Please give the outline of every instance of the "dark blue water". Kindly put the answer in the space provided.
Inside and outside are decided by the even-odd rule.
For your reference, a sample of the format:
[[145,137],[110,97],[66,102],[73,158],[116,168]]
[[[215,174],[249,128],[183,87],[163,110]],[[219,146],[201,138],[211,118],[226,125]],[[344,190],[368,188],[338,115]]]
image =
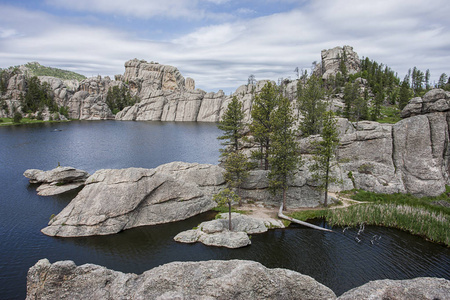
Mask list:
[[[253,235],[251,247],[234,250],[210,247],[199,244],[190,245],[174,243],[173,237],[181,231],[192,228],[202,221],[212,218],[213,214],[207,213],[185,221],[162,225],[137,228],[109,236],[74,238],[54,238],[43,235],[40,231],[47,223],[51,215],[59,213],[75,195],[74,193],[56,197],[41,197],[36,195],[35,186],[29,184],[22,174],[26,169],[33,168],[48,170],[58,165],[75,167],[92,173],[98,169],[136,167],[152,168],[164,163],[175,161],[217,163],[219,143],[215,138],[220,134],[214,124],[100,121],[96,122],[76,122],[0,128],[0,299],[23,299],[26,294],[26,271],[41,258],[47,258],[52,262],[60,260],[73,260],[76,264],[93,263],[124,272],[140,273],[155,266],[174,261],[193,261],[215,259],[249,259],[258,261],[268,267],[279,267],[291,269],[309,275],[331,288],[338,294],[372,280],[381,279],[404,279],[422,276],[435,276],[450,279],[450,249],[397,230],[367,226],[360,243],[355,242],[356,231],[335,228],[335,233],[326,233],[299,227],[295,227],[284,230],[273,230],[265,234]],[[376,234],[383,238],[371,244],[371,239]]]

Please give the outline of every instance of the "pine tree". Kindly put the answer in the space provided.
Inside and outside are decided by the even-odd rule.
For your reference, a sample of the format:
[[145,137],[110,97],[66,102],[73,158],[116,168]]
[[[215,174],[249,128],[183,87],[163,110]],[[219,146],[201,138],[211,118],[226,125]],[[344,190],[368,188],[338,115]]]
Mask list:
[[325,90],[322,86],[322,80],[313,74],[308,80],[306,85],[307,86],[303,87],[299,81],[297,89],[298,107],[300,113],[303,117],[303,119],[300,126],[303,136],[307,136],[317,134],[320,132],[321,124],[323,116],[322,116],[325,109],[325,104],[322,100],[325,96]]
[[332,161],[335,156],[335,152],[339,142],[338,132],[336,126],[336,120],[332,111],[327,111],[324,116],[323,127],[321,135],[322,140],[313,143],[314,149],[313,162],[309,168],[312,174],[314,180],[317,180],[319,184],[318,188],[324,192],[324,205],[328,206],[328,192],[329,184],[339,182],[338,178],[331,175]]
[[228,106],[221,120],[218,125],[218,129],[222,130],[225,133],[217,138],[220,140],[226,140],[221,144],[227,147],[221,150],[224,155],[225,155],[231,152],[238,152],[243,136],[243,130],[245,126],[244,119],[244,113],[242,109],[242,103],[234,96]]
[[239,198],[239,205],[241,205],[241,199],[242,199],[240,190],[242,185],[248,176],[249,174],[249,165],[247,157],[241,152],[232,152],[227,155],[223,166],[225,170],[224,177],[229,186],[237,190],[237,194]]
[[438,84],[437,87],[443,89],[444,89],[447,82],[448,77],[446,73],[442,73],[439,78]]
[[283,206],[286,210],[286,194],[288,187],[288,180],[292,177],[300,162],[301,162],[298,150],[298,144],[296,140],[296,134],[293,128],[294,122],[291,105],[288,99],[284,97],[282,97],[276,110],[274,110],[272,116],[273,124],[271,156],[269,157],[271,168],[269,175],[269,188],[275,195],[280,189],[283,193]]
[[399,98],[398,105],[400,110],[402,110],[408,103],[411,97],[411,95],[409,85],[409,78],[407,77],[405,77],[401,85],[399,93]]
[[279,92],[276,86],[269,81],[262,89],[260,94],[256,96],[253,105],[251,114],[253,119],[250,128],[255,141],[260,149],[252,153],[254,158],[261,160],[261,165],[265,170],[269,170],[269,155],[271,144],[272,123],[271,116],[272,111],[274,110],[278,103],[279,96]]
[[213,196],[213,200],[220,206],[228,205],[229,213],[229,230],[232,231],[231,212],[231,203],[240,201],[239,196],[234,193],[234,192],[227,188],[225,188],[225,189],[218,193]]
[[376,94],[373,104],[371,108],[371,120],[375,121],[379,119],[381,116],[381,108],[383,104],[384,100],[384,93],[385,92],[381,91]]

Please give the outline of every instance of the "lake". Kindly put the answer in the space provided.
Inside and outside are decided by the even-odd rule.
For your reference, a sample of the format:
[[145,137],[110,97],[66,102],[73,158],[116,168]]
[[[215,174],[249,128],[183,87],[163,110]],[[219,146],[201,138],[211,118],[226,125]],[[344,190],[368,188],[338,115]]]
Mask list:
[[[216,138],[220,133],[215,124],[203,123],[85,121],[73,121],[68,123],[58,123],[8,127],[0,127],[0,276],[0,299],[24,299],[26,294],[26,276],[28,269],[40,259],[47,258],[52,262],[60,260],[72,260],[77,264],[92,263],[105,266],[115,270],[140,274],[146,270],[173,261],[194,261],[216,259],[247,259],[257,261],[268,267],[288,268],[310,276],[329,287],[338,295],[352,288],[377,279],[405,279],[426,276],[450,278],[450,250],[446,247],[428,242],[421,238],[394,229],[366,226],[360,242],[355,241],[357,229],[332,228],[336,233],[327,233],[297,226],[252,236],[252,246],[234,250],[204,246],[200,244],[187,245],[174,242],[173,237],[178,233],[214,217],[214,213],[206,213],[184,221],[168,224],[135,228],[115,235],[77,238],[56,238],[43,235],[40,230],[46,226],[51,215],[59,213],[77,193],[72,193],[51,197],[36,196],[36,185],[29,184],[22,172],[32,168],[47,170],[60,166],[71,166],[93,173],[98,169],[138,167],[152,168],[164,163],[179,161],[217,164],[220,145]],[[329,227],[324,222],[316,221],[320,226]],[[373,241],[373,235],[382,236],[379,240]]]

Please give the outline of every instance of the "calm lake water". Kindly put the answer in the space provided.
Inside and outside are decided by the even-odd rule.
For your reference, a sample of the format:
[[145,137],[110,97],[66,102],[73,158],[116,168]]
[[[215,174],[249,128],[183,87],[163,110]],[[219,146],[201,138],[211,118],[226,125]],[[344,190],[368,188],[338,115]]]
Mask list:
[[[377,279],[405,279],[423,276],[432,276],[450,279],[450,250],[446,247],[427,242],[421,238],[393,229],[366,227],[359,244],[355,240],[357,229],[351,229],[343,232],[342,228],[333,228],[336,233],[326,233],[300,227],[294,227],[283,230],[272,230],[265,234],[253,235],[251,246],[235,250],[205,246],[201,244],[190,245],[175,243],[172,238],[181,231],[189,229],[214,216],[214,213],[206,213],[188,220],[169,224],[131,229],[115,235],[107,236],[75,238],[54,238],[43,235],[39,230],[46,226],[51,215],[59,213],[76,194],[51,197],[37,197],[35,189],[22,174],[27,169],[34,168],[48,170],[58,165],[75,167],[92,173],[99,169],[137,167],[152,168],[171,161],[183,161],[216,164],[219,154],[218,130],[214,124],[183,123],[92,121],[73,121],[75,122],[9,127],[0,127],[0,299],[24,299],[26,294],[26,275],[29,268],[42,258],[47,258],[52,262],[60,260],[73,260],[78,265],[86,263],[99,264],[118,271],[140,273],[159,265],[174,261],[195,261],[215,259],[247,259],[257,261],[268,267],[288,268],[311,276],[332,289],[339,295],[352,288]],[[379,240],[373,242],[373,235],[382,236]]]

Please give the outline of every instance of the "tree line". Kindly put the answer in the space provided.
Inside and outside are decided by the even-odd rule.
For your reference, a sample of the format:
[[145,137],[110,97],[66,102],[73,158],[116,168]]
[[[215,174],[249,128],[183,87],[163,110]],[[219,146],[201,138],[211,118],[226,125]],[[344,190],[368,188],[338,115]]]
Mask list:
[[[313,75],[304,86],[299,86],[297,93],[297,107],[303,117],[299,119],[294,115],[293,103],[284,94],[282,88],[270,82],[266,83],[260,92],[254,97],[251,112],[252,121],[247,125],[244,121],[243,105],[237,98],[233,97],[217,127],[224,133],[218,137],[222,142],[221,156],[224,169],[224,177],[229,187],[213,197],[220,204],[228,204],[231,213],[231,202],[238,201],[241,205],[241,187],[247,178],[251,169],[259,168],[268,171],[269,189],[273,195],[281,195],[284,210],[286,207],[287,192],[290,182],[300,166],[304,163],[299,150],[298,138],[319,134],[320,136],[313,144],[313,150],[312,163],[308,166],[314,178],[318,183],[318,188],[324,192],[324,205],[327,205],[328,197],[327,193],[329,184],[337,180],[331,175],[332,163],[339,140],[334,113],[329,108],[323,99],[325,94],[320,80]],[[248,156],[244,153],[244,149],[250,145],[253,149]]]

